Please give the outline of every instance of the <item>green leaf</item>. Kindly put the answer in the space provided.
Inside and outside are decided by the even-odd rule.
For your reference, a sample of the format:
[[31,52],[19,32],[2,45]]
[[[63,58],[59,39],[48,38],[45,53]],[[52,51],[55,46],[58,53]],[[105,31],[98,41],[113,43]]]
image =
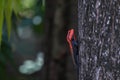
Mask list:
[[8,39],[10,39],[11,27],[11,22],[12,10],[12,0],[6,0],[5,10],[5,14],[7,26]]
[[21,1],[19,0],[13,0],[12,3],[13,3],[12,7],[15,14],[17,16],[18,13],[20,9]]
[[1,0],[0,5],[0,43],[1,45],[2,37],[2,30],[4,18],[4,0]]

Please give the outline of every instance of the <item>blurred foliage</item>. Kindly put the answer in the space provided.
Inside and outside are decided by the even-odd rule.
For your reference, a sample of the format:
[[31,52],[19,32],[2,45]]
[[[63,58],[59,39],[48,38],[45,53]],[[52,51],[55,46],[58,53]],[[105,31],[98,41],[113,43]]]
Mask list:
[[0,14],[0,42],[1,44],[2,36],[2,29],[4,21],[4,17],[5,15],[7,26],[7,30],[8,36],[10,39],[11,27],[11,21],[12,11],[14,11],[17,15],[20,5],[20,0],[1,0],[0,5],[0,11],[1,9]]
[[[1,0],[0,5],[0,80],[20,80],[15,77],[11,78],[13,79],[8,78],[6,70],[6,67],[7,63],[13,64],[11,65],[16,69],[15,63],[13,59],[12,49],[11,48],[10,41],[10,37],[12,29],[13,28],[17,28],[18,23],[17,22],[17,21],[12,23],[12,21],[15,21],[13,17],[15,17],[20,18],[18,19],[24,22],[22,23],[26,23],[24,21],[25,18],[32,20],[31,21],[33,20],[35,16],[40,16],[42,19],[41,23],[36,25],[33,23],[29,23],[32,27],[33,31],[38,34],[40,34],[44,32],[44,28],[43,24],[44,18],[45,4],[45,0]],[[7,27],[5,31],[3,29],[7,26],[3,26],[4,24],[8,26]],[[12,14],[14,13],[15,15]],[[17,23],[17,25],[16,24],[14,23]]]
[[[0,14],[0,42],[1,44],[2,36],[2,29],[4,21],[4,17],[7,24],[7,28],[8,38],[10,39],[11,28],[12,22],[11,23],[12,19],[11,20],[12,16],[12,12],[14,12],[17,16],[17,14],[21,14],[19,15],[24,17],[27,16],[28,16],[32,14],[32,16],[35,14],[33,10],[36,10],[37,13],[39,10],[40,15],[43,16],[45,7],[44,2],[44,0],[39,0],[41,1],[37,0],[1,0],[0,5],[0,11],[1,9]],[[37,1],[41,2],[40,3],[40,5],[36,6],[37,5]]]
[[0,42],[1,44],[2,36],[2,29],[3,23],[4,19],[3,21],[4,17],[3,15],[4,9],[4,0],[1,0],[0,5],[0,11],[1,9],[0,14]]
[[22,0],[21,3],[21,7],[22,9],[26,9],[33,8],[36,4],[36,0]]
[[16,69],[15,63],[13,59],[13,56],[10,54],[12,54],[12,50],[10,44],[9,44],[7,35],[2,35],[2,38],[0,52],[0,80],[8,80],[10,79],[6,76],[8,75],[6,71],[7,65],[8,63],[9,65],[9,63],[13,65],[14,69]]
[[[18,9],[20,1],[21,0],[1,0],[0,5],[0,11],[1,9],[0,14],[0,80],[11,80],[6,76],[8,75],[6,70],[8,62],[9,63],[11,63],[14,67],[15,69],[15,64],[14,62],[11,54],[12,52],[10,45],[9,41],[8,43],[8,37],[10,40],[11,26],[11,22],[12,18],[11,20],[13,10],[16,14],[18,13]],[[3,26],[5,20],[7,24],[7,32],[5,33],[7,33],[6,35],[3,31]]]

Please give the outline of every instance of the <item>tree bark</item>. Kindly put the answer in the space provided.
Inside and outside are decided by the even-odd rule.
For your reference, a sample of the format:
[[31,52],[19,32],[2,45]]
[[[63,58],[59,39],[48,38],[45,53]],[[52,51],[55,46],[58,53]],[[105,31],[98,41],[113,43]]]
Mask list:
[[[67,71],[67,60],[68,56],[66,44],[65,45],[66,41],[66,34],[65,36],[66,32],[66,24],[70,24],[66,22],[70,22],[68,21],[64,21],[69,17],[68,13],[65,12],[66,8],[66,5],[69,4],[69,3],[64,0],[46,0],[46,24],[45,22],[46,26],[46,41],[47,39],[46,43],[47,47],[46,48],[47,52],[46,50],[46,68],[44,69],[46,69],[45,73],[46,71],[46,76],[45,80],[67,80],[67,75],[66,77]],[[69,11],[67,8],[67,12]],[[66,15],[67,13],[67,17]]]
[[120,40],[120,1],[118,0],[78,0],[78,34],[79,52],[79,80],[120,80]]
[[45,30],[46,35],[46,39],[45,43],[46,41],[46,46],[44,47],[46,47],[45,51],[46,49],[46,53],[45,57],[46,55],[45,60],[45,67],[46,65],[45,70],[46,68],[45,73],[46,71],[45,76],[45,80],[50,80],[50,74],[51,72],[50,67],[52,59],[52,53],[53,45],[52,47],[53,41],[52,43],[53,39],[53,34],[54,24],[54,20],[55,6],[55,2],[57,1],[53,0],[46,0],[46,7],[45,22],[45,28],[46,32]]

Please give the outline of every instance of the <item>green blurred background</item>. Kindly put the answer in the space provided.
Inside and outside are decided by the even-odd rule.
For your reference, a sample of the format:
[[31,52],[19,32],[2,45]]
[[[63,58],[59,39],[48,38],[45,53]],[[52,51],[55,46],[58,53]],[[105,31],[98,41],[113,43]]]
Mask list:
[[76,29],[77,25],[77,0],[26,0],[1,0],[0,7],[0,46],[1,44],[0,53],[0,80],[75,80],[76,78],[76,73],[71,57],[69,50],[68,43],[67,45],[66,38],[67,30],[71,28],[72,28]]

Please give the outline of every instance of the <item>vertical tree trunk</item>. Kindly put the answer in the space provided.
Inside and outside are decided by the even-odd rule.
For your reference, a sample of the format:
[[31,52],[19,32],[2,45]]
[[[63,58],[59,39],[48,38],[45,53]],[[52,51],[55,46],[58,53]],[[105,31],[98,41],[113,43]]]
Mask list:
[[51,73],[50,68],[51,63],[52,59],[51,61],[52,57],[52,53],[53,45],[52,47],[53,41],[52,43],[53,39],[53,34],[54,24],[54,20],[55,6],[55,2],[57,1],[53,0],[46,0],[46,9],[45,20],[45,24],[46,28],[45,26],[46,34],[46,42],[45,40],[46,44],[46,53],[45,57],[46,55],[45,60],[45,64],[46,68],[45,66],[46,71],[45,69],[46,75],[45,76],[45,80],[50,80],[50,71]]
[[[68,20],[69,15],[68,14],[68,13],[66,13],[66,8],[69,3],[65,0],[46,0],[46,24],[45,22],[46,26],[46,41],[47,39],[46,43],[47,47],[46,48],[47,52],[46,50],[46,68],[45,66],[46,71],[44,72],[46,72],[46,76],[45,80],[67,80],[67,75],[66,77],[67,71],[67,56],[68,58],[67,54],[66,41],[65,36],[66,38],[66,25],[67,25],[69,21],[64,21],[67,20]],[[70,12],[69,11],[69,10],[67,7],[67,12]]]
[[78,30],[79,56],[79,80],[120,80],[120,40],[120,1],[118,0],[78,0]]

